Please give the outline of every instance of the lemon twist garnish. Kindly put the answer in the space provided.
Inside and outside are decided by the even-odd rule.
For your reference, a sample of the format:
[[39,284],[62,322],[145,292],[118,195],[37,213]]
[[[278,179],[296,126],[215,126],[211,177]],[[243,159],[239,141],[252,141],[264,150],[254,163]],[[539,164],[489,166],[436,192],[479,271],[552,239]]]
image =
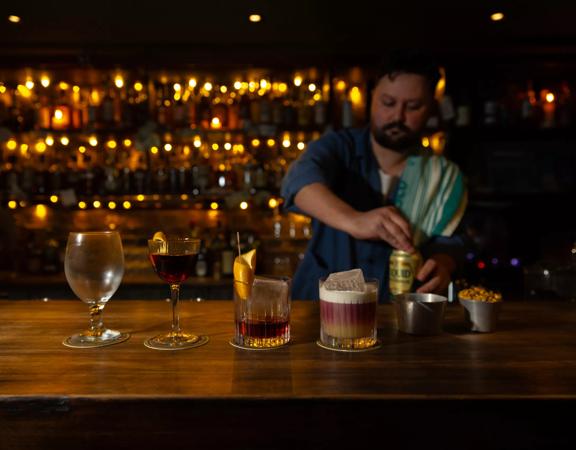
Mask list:
[[236,293],[240,299],[247,300],[250,296],[254,279],[256,258],[256,250],[254,249],[235,257],[233,268],[234,280],[234,286]]
[[161,241],[166,242],[167,240],[166,236],[162,231],[158,231],[154,233],[152,240],[157,241]]

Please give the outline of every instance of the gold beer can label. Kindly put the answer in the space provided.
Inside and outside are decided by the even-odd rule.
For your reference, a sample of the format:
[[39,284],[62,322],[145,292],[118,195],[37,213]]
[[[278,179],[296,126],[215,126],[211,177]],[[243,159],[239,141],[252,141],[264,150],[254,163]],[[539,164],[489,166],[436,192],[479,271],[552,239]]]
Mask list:
[[394,250],[390,256],[389,273],[389,287],[391,294],[396,295],[411,292],[414,279],[419,269],[422,262],[422,258],[418,252],[411,254],[407,252],[399,250]]

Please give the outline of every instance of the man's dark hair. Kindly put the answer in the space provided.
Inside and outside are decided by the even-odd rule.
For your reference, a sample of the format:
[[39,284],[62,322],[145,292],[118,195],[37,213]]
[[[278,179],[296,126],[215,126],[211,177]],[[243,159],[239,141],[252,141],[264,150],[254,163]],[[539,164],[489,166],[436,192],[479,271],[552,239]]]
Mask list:
[[427,79],[432,95],[434,95],[436,86],[441,77],[439,66],[435,58],[430,54],[422,50],[413,49],[409,50],[393,50],[381,63],[377,75],[376,82],[386,75],[393,80],[398,74],[416,74],[424,76]]

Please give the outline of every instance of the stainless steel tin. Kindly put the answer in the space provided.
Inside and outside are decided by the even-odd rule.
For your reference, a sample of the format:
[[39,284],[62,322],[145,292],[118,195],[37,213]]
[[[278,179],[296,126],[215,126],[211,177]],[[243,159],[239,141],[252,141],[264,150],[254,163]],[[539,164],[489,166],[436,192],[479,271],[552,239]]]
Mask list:
[[478,300],[472,300],[463,298],[459,298],[459,302],[464,308],[466,325],[470,331],[477,332],[493,332],[495,331],[502,302],[495,302],[491,303]]
[[393,302],[395,306],[398,329],[405,333],[420,335],[436,335],[442,333],[445,308],[447,302],[447,298],[436,294],[412,293],[398,295],[394,297]]

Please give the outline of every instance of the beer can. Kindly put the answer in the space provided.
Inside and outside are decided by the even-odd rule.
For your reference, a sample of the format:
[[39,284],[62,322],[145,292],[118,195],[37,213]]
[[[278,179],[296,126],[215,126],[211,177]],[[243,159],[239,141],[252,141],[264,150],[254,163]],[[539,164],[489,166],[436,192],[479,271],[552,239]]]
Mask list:
[[395,249],[390,256],[389,271],[389,288],[392,295],[396,295],[411,292],[414,280],[422,264],[422,258],[419,252],[409,253],[401,250]]

